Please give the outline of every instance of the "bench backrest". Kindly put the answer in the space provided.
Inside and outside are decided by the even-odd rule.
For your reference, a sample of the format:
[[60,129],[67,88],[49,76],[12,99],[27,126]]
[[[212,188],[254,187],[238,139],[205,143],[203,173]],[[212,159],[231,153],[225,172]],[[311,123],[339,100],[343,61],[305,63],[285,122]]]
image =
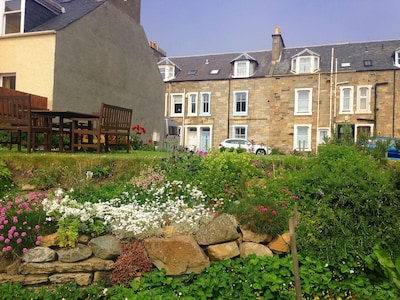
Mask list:
[[132,114],[133,110],[131,109],[116,106],[103,103],[101,104],[100,117],[99,115],[100,129],[102,131],[125,131],[129,132],[131,125]]
[[0,95],[0,124],[6,124],[12,126],[29,126],[31,119],[31,95],[21,95],[17,96],[9,95]]

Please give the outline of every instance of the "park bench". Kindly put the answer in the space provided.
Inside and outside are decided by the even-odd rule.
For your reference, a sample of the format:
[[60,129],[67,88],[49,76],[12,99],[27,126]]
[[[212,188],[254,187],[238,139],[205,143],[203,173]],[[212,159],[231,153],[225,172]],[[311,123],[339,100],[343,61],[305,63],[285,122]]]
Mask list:
[[81,118],[71,118],[72,122],[72,150],[73,152],[83,148],[95,149],[100,154],[102,144],[104,143],[104,151],[106,152],[110,150],[110,146],[116,146],[125,145],[128,153],[130,149],[130,144],[129,140],[131,125],[132,113],[132,109],[102,103],[99,112],[94,114],[99,117],[93,119]]

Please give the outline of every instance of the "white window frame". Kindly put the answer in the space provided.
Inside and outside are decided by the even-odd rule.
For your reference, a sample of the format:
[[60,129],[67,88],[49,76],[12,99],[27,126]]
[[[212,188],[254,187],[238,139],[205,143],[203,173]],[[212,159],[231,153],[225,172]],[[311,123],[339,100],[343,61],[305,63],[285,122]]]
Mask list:
[[[312,125],[313,124],[295,124],[294,127],[294,134],[293,145],[293,149],[300,151],[301,150],[307,151],[311,151],[312,150],[311,145]],[[303,149],[303,144],[302,142],[299,149],[299,138],[301,138],[299,135],[299,130],[300,128],[308,130],[307,131],[306,139],[303,141],[306,141],[305,147]]]
[[[354,92],[354,87],[352,86],[340,86],[340,99],[339,110],[339,114],[353,114]],[[344,94],[345,90],[349,90],[348,108],[346,107],[345,106],[346,102],[345,104]]]
[[[14,15],[18,15],[19,13],[20,23],[20,31],[15,33],[22,33],[24,32],[25,10],[25,0],[20,0],[21,5],[19,10],[15,10],[6,12],[5,10],[6,2],[12,1],[14,0],[1,0],[0,3],[0,21],[1,19],[0,26],[0,34],[5,36],[6,32],[6,17],[9,16]],[[6,33],[9,34],[13,34],[11,33]]]
[[[372,86],[368,85],[363,85],[365,86],[357,86],[357,113],[371,113],[371,94]],[[362,98],[361,91],[362,89],[366,89],[367,93],[366,97],[365,95],[365,100]],[[365,101],[365,110],[361,108],[362,101]]]
[[[247,139],[248,131],[248,125],[233,125],[232,128],[232,138],[238,138]],[[236,132],[237,129],[244,129],[244,135],[240,134],[238,135]]]
[[395,51],[394,64],[396,67],[400,67],[400,49],[398,49]]
[[[299,115],[297,116],[304,115],[312,115],[312,97],[313,89],[311,88],[296,88],[295,91],[295,98],[294,115]],[[299,93],[305,91],[309,93],[309,96],[307,106],[308,106],[306,111],[301,111],[299,108]]]
[[[244,90],[242,91],[234,91],[233,94],[233,116],[247,116],[248,114],[248,91]],[[243,95],[244,93],[245,97],[244,101],[240,101],[245,103],[245,110],[243,111],[237,109],[238,95]],[[242,100],[241,98],[240,100]]]
[[[316,72],[321,68],[319,67],[320,63],[320,57],[318,56],[312,55],[310,56],[298,56],[294,58],[292,58],[291,67],[291,72],[296,74],[309,73],[314,73]],[[309,60],[310,61],[306,64],[303,62],[307,60]],[[307,69],[304,68],[304,66],[307,66]]]
[[361,127],[368,127],[370,128],[369,133],[370,131],[370,136],[373,136],[374,130],[374,125],[372,124],[355,124],[355,131],[354,138],[354,142],[357,142],[359,134],[358,136],[358,128]]
[[159,65],[158,67],[161,75],[163,79],[163,81],[168,81],[174,78],[175,76],[175,67],[171,65]]
[[[170,116],[173,117],[182,117],[184,114],[184,94],[182,93],[172,93],[171,96]],[[181,112],[176,112],[175,108],[177,107],[175,106],[180,104],[181,106]]]
[[317,145],[326,144],[325,138],[330,138],[330,128],[326,127],[319,127],[317,131]]
[[[7,77],[14,77],[15,85],[16,83],[16,74],[14,73],[3,73],[5,74],[0,74],[0,87],[5,87],[4,82],[4,78]],[[14,88],[12,87],[10,87],[11,89],[16,89],[16,85]],[[7,88],[9,88],[8,86]]]
[[[200,95],[200,101],[199,116],[210,116],[211,114],[211,93],[209,92],[201,92]],[[205,100],[208,100],[208,105],[206,110],[205,111],[206,105]],[[206,98],[206,95],[208,99],[204,99]]]
[[188,106],[187,104],[188,110],[188,116],[197,116],[198,104],[197,105],[198,97],[198,93],[189,93],[187,94],[188,98]]
[[248,60],[239,60],[234,62],[234,77],[239,78],[245,78],[250,76],[250,61]]

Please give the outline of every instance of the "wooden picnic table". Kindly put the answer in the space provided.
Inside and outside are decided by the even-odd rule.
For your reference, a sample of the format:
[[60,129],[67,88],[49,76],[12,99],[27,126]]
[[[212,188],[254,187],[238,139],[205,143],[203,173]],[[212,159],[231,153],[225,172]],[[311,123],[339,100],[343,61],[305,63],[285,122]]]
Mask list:
[[[93,121],[99,119],[99,115],[94,113],[94,114],[78,112],[66,110],[40,110],[32,109],[32,116],[39,116],[49,118],[51,118],[52,122],[52,134],[58,135],[58,151],[65,152],[66,150],[64,147],[64,136],[69,136],[69,150],[72,151],[72,137],[73,139],[72,130],[73,125],[74,119],[78,119],[81,121],[76,126],[80,127],[84,127],[91,128]],[[50,138],[50,145],[48,145],[48,149],[52,147]]]

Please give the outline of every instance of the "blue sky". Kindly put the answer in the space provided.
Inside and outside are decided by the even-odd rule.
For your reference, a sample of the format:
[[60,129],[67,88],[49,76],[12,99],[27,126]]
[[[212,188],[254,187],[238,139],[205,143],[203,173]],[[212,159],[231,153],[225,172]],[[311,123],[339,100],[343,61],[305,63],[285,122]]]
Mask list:
[[322,45],[338,43],[371,41],[392,40],[400,39],[400,0],[196,0],[141,0],[141,21],[148,39],[154,41],[170,56],[187,56],[203,54],[265,50],[270,50],[272,43],[271,37],[276,26],[280,27],[286,47]]

